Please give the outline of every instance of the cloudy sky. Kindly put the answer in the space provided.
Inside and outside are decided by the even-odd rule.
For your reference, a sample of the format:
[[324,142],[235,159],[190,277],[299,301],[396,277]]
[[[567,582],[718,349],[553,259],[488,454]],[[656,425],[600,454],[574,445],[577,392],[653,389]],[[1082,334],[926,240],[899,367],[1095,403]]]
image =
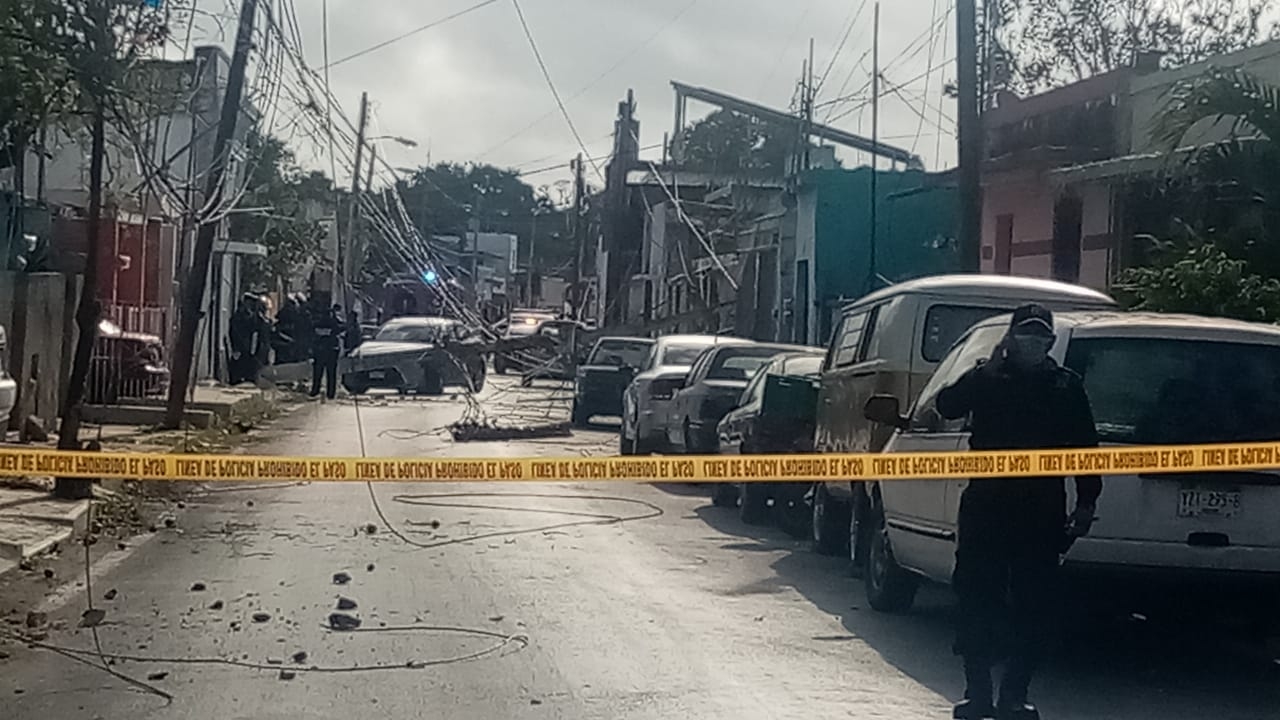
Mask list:
[[[607,155],[617,103],[632,88],[638,103],[642,145],[660,145],[674,118],[670,79],[705,86],[784,109],[791,104],[810,39],[814,38],[817,75],[831,68],[819,94],[817,117],[848,130],[870,135],[869,91],[873,0],[520,0],[529,28],[590,155]],[[399,135],[420,143],[416,150],[382,143],[394,164],[409,166],[431,161],[483,161],[530,171],[569,160],[579,149],[542,76],[511,0],[498,0],[468,14],[331,68],[331,82],[347,113],[354,118],[361,91],[368,91],[375,111],[375,134]],[[882,90],[881,135],[886,142],[917,151],[931,170],[954,164],[954,102],[942,96],[943,83],[954,81],[954,21],[949,0],[895,0],[881,4],[881,59],[888,85]],[[477,4],[481,0],[329,0],[329,58],[332,62]],[[321,0],[295,0],[309,64],[323,66]],[[535,186],[568,176],[566,168],[528,176]],[[690,120],[713,109],[691,102]],[[314,149],[301,148],[300,156],[314,156]],[[846,165],[860,160],[845,154]]]

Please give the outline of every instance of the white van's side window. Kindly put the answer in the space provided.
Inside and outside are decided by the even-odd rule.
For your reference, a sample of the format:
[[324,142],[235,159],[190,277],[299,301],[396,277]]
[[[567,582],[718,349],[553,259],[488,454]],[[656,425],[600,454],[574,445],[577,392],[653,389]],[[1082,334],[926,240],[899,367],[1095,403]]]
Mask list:
[[862,348],[862,339],[868,316],[868,312],[865,311],[845,316],[840,324],[839,332],[834,335],[831,348],[828,354],[827,368],[836,368],[848,366],[857,362],[859,353]]
[[937,362],[943,359],[952,346],[971,326],[991,317],[1011,311],[998,308],[939,304],[930,307],[925,317],[925,330],[922,342],[921,352],[924,359],[929,362]]

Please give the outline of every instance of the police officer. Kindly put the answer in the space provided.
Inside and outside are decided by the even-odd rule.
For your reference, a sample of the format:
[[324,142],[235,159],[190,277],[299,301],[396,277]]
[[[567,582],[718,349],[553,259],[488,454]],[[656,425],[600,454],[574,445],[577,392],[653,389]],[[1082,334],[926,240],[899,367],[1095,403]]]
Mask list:
[[[962,496],[958,522],[958,544],[953,584],[959,598],[956,652],[963,657],[966,685],[964,700],[955,706],[954,719],[1035,720],[1040,714],[1028,701],[1028,690],[1035,670],[1052,638],[1059,593],[1057,585],[1060,556],[1075,538],[1089,532],[1102,484],[1098,476],[1076,476],[1076,506],[1068,519],[1063,477],[972,479]],[[1049,310],[1034,304],[1018,308],[1013,314],[1010,329],[988,360],[982,361],[939,394],[935,407],[948,419],[970,416],[972,450],[1038,449],[1097,446],[1097,438],[1091,408],[1080,377],[1048,356],[1054,343],[1053,318]],[[1002,656],[1007,660],[997,703],[993,701],[992,670]],[[998,642],[1004,619],[1012,626],[1009,644],[1002,650]]]
[[314,322],[313,329],[313,379],[310,396],[317,397],[320,392],[322,374],[325,380],[327,399],[334,399],[336,394],[336,383],[337,367],[344,327],[340,306],[334,305],[328,313],[321,312]]

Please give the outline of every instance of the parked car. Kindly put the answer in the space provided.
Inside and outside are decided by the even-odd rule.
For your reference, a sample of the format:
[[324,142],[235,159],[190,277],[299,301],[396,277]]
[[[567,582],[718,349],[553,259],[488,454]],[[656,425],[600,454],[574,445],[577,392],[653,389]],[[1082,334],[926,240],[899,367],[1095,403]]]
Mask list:
[[[1150,445],[1271,441],[1280,436],[1280,327],[1190,316],[1106,313],[1062,313],[1055,318],[1054,358],[1082,375],[1101,442],[1107,445]],[[1280,587],[1280,471],[1107,476],[1092,530],[1066,553],[1067,568],[1151,582],[1164,578],[1183,586],[1200,577],[1217,583],[1247,578]],[[869,522],[875,528],[865,580],[870,604],[879,610],[894,611],[909,608],[920,578],[947,582],[954,567],[959,501],[967,481],[947,480],[872,483]],[[869,403],[865,413],[895,430],[884,452],[954,451],[967,449],[966,420],[945,420],[935,409],[937,394],[993,351],[1009,327],[1007,316],[980,323],[961,338],[920,393],[908,417],[899,417],[896,398],[882,396]],[[1232,601],[1219,591],[1216,602],[1221,608]],[[1108,583],[1108,594],[1119,594],[1118,583]],[[1256,588],[1237,597],[1259,597]]]
[[[557,316],[554,312],[537,310],[513,310],[507,319],[505,326],[501,328],[500,338],[506,340],[529,337],[535,335],[541,325],[545,322],[556,320]],[[495,373],[504,374],[510,369],[525,370],[531,365],[530,360],[524,356],[524,351],[508,352],[500,351],[494,354],[493,363]]]
[[[910,405],[953,343],[975,322],[1010,311],[1026,302],[1036,302],[1056,312],[1074,309],[1111,309],[1116,305],[1110,297],[1091,289],[1047,280],[993,275],[947,275],[917,279],[877,291],[846,306],[834,331],[824,363],[815,432],[815,450],[820,453],[863,453],[880,451],[891,431],[866,420],[861,408],[873,394],[893,394],[904,407]],[[856,569],[867,554],[870,529],[862,522],[869,500],[861,484],[828,481],[814,485],[811,495],[812,541],[817,551],[829,554],[851,553]]]
[[622,396],[638,369],[644,364],[654,343],[652,339],[623,337],[603,337],[595,343],[583,364],[579,365],[576,371],[574,396],[571,417],[574,426],[583,427],[596,415],[622,416]]
[[667,446],[674,451],[695,454],[715,453],[720,449],[717,428],[720,421],[736,404],[755,372],[780,353],[801,350],[802,346],[774,344],[752,343],[743,345],[717,345],[705,350],[693,364],[683,384],[675,393],[670,404],[669,415],[664,424],[667,432]]
[[0,324],[0,437],[4,436],[2,431],[8,427],[9,417],[16,403],[17,397],[17,386],[15,381],[8,373],[8,359],[7,336],[4,326]]
[[142,398],[164,394],[168,388],[170,372],[165,363],[163,341],[159,336],[146,333],[126,332],[109,320],[104,319],[99,322],[99,332],[91,355],[85,391],[87,402],[97,404],[115,404],[122,398]]
[[[822,350],[778,354],[757,371],[737,401],[737,406],[724,416],[717,428],[720,454],[739,454],[801,453],[811,451],[820,374],[823,357]],[[713,494],[713,503],[723,506],[738,505],[742,520],[749,524],[763,524],[774,518],[789,533],[802,537],[808,533],[809,509],[804,500],[808,487],[800,483],[753,483],[734,485],[717,485]]]
[[485,377],[482,342],[465,324],[453,319],[437,317],[401,317],[386,322],[374,337],[353,350],[342,362],[342,385],[352,394],[362,394],[373,388],[389,388],[404,392],[414,391],[430,395],[440,395],[448,385],[479,392],[483,388]]
[[676,391],[683,385],[693,363],[706,348],[716,345],[749,345],[751,341],[707,335],[669,335],[658,338],[645,361],[623,395],[623,412],[620,430],[620,454],[645,454],[664,448],[668,438],[666,424],[671,415],[671,403]]

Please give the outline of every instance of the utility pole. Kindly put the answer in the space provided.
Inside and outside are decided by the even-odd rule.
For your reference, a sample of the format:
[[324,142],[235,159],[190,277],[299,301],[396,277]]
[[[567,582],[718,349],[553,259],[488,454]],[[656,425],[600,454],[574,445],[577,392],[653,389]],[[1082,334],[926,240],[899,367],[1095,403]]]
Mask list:
[[979,272],[980,265],[982,201],[981,178],[981,166],[983,155],[983,132],[979,111],[979,91],[977,33],[977,20],[975,0],[957,0],[957,45],[959,202],[960,206],[957,232],[961,269],[970,272]]
[[[59,431],[58,448],[62,450],[80,450],[79,433],[85,388],[93,349],[96,343],[100,313],[100,307],[97,299],[102,207],[102,185],[105,150],[105,99],[101,97],[102,89],[98,87],[95,91],[91,138],[88,221],[86,262],[76,315],[79,332]],[[92,480],[58,477],[55,481],[55,496],[66,499],[84,499],[92,497]]]
[[368,106],[367,92],[362,91],[350,196],[349,201],[350,205],[346,233],[338,235],[338,274],[343,308],[349,308],[348,290],[350,286],[347,274],[350,267],[350,257],[356,240],[355,235],[356,224],[359,216],[359,181],[363,169],[362,159],[367,122]]
[[871,156],[869,257],[866,293],[874,289],[877,274],[878,212],[878,139],[880,83],[879,48],[880,5],[877,1],[874,6],[873,26],[872,71],[872,96],[871,100],[872,116],[872,149]]
[[532,212],[531,221],[531,229],[528,254],[528,265],[526,275],[526,301],[527,307],[536,307],[533,301],[534,277],[534,264],[537,223],[539,212],[539,208],[535,207]]
[[572,164],[575,176],[574,185],[573,226],[576,254],[573,267],[571,288],[573,288],[572,319],[580,319],[581,308],[585,303],[585,291],[582,286],[583,267],[585,259],[585,247],[586,223],[583,217],[583,211],[585,190],[583,154],[579,152]]
[[[198,228],[193,257],[183,302],[164,426],[171,429],[179,427],[184,417],[187,392],[191,379],[197,333],[218,223],[201,220]],[[204,197],[204,207],[217,207],[221,203],[230,143],[233,139],[240,110],[248,57],[253,41],[254,22],[258,0],[242,0],[234,51],[230,66]]]

